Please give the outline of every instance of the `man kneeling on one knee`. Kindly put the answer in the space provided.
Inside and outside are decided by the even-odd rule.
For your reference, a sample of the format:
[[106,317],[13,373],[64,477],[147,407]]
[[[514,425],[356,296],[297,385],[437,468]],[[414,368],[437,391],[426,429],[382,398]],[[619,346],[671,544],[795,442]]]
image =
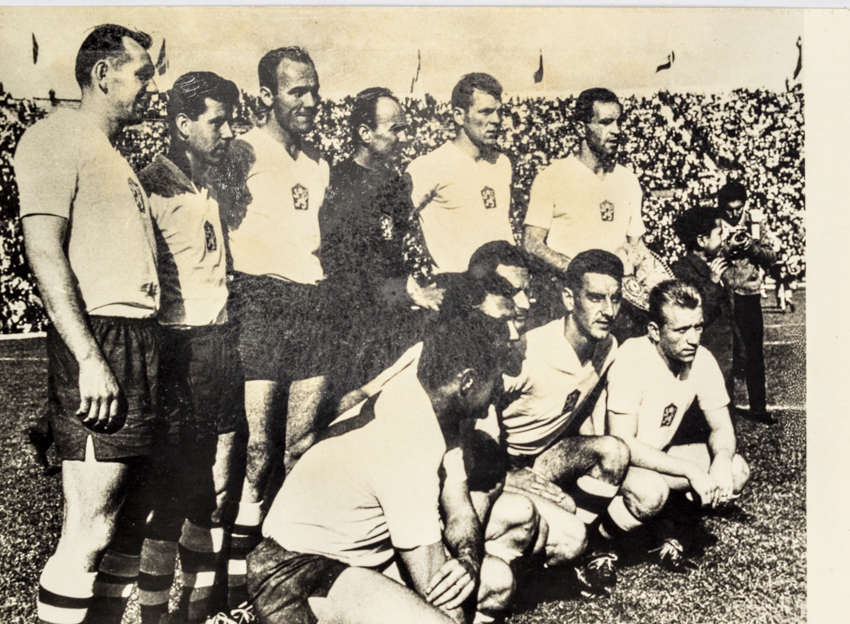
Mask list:
[[[650,294],[648,335],[625,342],[608,372],[607,423],[609,433],[624,440],[631,450],[631,465],[622,489],[625,499],[647,516],[659,513],[670,498],[665,513],[681,520],[689,510],[693,518],[696,506],[719,508],[727,505],[740,495],[749,477],[749,466],[736,451],[736,437],[729,413],[729,398],[719,366],[710,352],[699,344],[703,325],[702,300],[698,288],[688,282],[670,280],[657,285]],[[709,429],[708,442],[699,444],[671,445],[686,413],[695,400],[704,415]],[[676,534],[671,528],[656,551],[663,566],[679,571],[687,568],[681,541],[689,536],[685,533]]]

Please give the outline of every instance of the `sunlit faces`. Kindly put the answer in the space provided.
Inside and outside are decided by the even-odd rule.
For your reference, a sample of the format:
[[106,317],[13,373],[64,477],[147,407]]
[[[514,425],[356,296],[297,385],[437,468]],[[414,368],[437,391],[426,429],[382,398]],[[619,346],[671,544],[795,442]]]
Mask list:
[[261,87],[261,97],[265,105],[272,109],[272,113],[280,127],[292,135],[302,135],[308,133],[313,129],[315,116],[320,102],[318,77],[313,64],[299,62],[284,58],[278,66],[276,71],[277,89],[273,94],[268,87]]
[[176,125],[190,152],[203,162],[210,165],[218,164],[225,155],[234,136],[231,126],[231,111],[229,106],[221,102],[205,98],[206,109],[195,121],[182,114],[177,116]]
[[693,361],[699,345],[703,329],[703,315],[702,306],[690,309],[674,305],[667,305],[662,308],[663,315],[665,322],[660,327],[654,322],[649,322],[648,329],[650,338],[655,344],[660,354],[670,363],[681,363],[686,364]]
[[123,38],[124,54],[104,61],[108,64],[104,85],[107,94],[118,113],[118,118],[122,123],[131,124],[139,122],[150,104],[152,94],[157,91],[153,78],[155,74],[155,69],[146,50],[130,37]]
[[404,148],[410,140],[410,130],[402,107],[394,99],[387,97],[380,97],[376,103],[375,110],[375,129],[361,126],[361,135],[370,152],[383,161],[395,164],[399,163],[402,157]]
[[610,275],[589,272],[582,275],[582,287],[575,292],[566,287],[563,291],[563,302],[570,317],[569,321],[582,334],[594,340],[602,340],[607,338],[619,310],[622,298],[621,283]]
[[467,110],[456,108],[454,112],[454,120],[462,129],[472,143],[480,147],[491,147],[495,145],[501,131],[502,119],[502,102],[490,94],[474,88],[471,104]]
[[619,138],[621,133],[622,109],[620,105],[614,102],[606,102],[594,101],[593,106],[593,114],[591,120],[583,124],[584,128],[584,138],[591,152],[603,159],[610,160],[615,155],[619,145]]

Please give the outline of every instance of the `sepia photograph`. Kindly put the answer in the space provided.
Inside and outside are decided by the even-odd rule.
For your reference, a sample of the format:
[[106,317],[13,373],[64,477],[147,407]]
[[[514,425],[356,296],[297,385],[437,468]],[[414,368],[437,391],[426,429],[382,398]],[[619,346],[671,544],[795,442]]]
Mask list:
[[[827,159],[831,105],[847,92],[846,68],[813,64],[807,50],[837,39],[817,38],[830,19],[801,9],[422,7],[0,7],[0,614],[9,624],[321,624],[812,623],[807,542],[823,550],[826,530],[811,534],[810,495],[832,504],[834,483],[807,490],[808,318],[807,154]],[[827,231],[846,222],[823,219],[842,203],[810,199]],[[832,267],[846,265],[843,253],[818,241],[819,251]],[[821,341],[846,323],[837,310]],[[844,360],[819,359],[840,376]]]

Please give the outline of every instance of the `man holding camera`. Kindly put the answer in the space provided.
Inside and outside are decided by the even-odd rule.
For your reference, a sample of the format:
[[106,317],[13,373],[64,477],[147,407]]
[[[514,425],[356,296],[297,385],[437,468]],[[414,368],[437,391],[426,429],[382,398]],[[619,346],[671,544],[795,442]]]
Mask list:
[[760,268],[768,268],[776,260],[776,253],[766,241],[761,226],[763,215],[761,210],[747,208],[747,190],[740,182],[730,181],[719,190],[717,198],[724,238],[725,252],[729,265],[724,277],[733,292],[733,319],[739,330],[735,335],[733,354],[733,372],[744,377],[747,386],[751,419],[767,424],[774,424],[777,420],[767,412],[766,403],[764,354],[763,350],[764,326],[761,305],[761,291],[762,279]]

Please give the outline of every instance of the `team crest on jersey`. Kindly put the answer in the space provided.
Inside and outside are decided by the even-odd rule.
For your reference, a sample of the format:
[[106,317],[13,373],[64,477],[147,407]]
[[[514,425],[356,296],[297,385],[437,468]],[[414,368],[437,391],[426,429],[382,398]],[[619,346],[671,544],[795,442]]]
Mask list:
[[388,241],[393,239],[394,235],[394,224],[392,218],[388,215],[382,214],[380,218],[380,223],[381,233],[382,239]]
[[568,395],[565,402],[562,412],[562,414],[566,414],[572,412],[576,405],[581,392],[577,389],[576,389]]
[[495,192],[492,188],[488,187],[484,187],[481,191],[485,209],[494,209],[497,207],[496,196]]
[[217,248],[217,242],[215,232],[212,224],[207,220],[204,225],[205,238],[206,244],[206,248],[208,252],[214,252]]
[[603,221],[609,222],[614,220],[614,204],[608,200],[604,200],[600,205],[601,217]]
[[133,194],[136,205],[138,209],[141,213],[145,213],[144,191],[141,188],[132,178],[128,178],[128,184]]
[[671,403],[664,409],[662,421],[660,426],[667,427],[671,426],[677,412],[677,408],[676,405]]
[[296,210],[308,210],[309,204],[309,193],[308,189],[299,183],[292,187],[291,191],[293,199],[294,206]]

